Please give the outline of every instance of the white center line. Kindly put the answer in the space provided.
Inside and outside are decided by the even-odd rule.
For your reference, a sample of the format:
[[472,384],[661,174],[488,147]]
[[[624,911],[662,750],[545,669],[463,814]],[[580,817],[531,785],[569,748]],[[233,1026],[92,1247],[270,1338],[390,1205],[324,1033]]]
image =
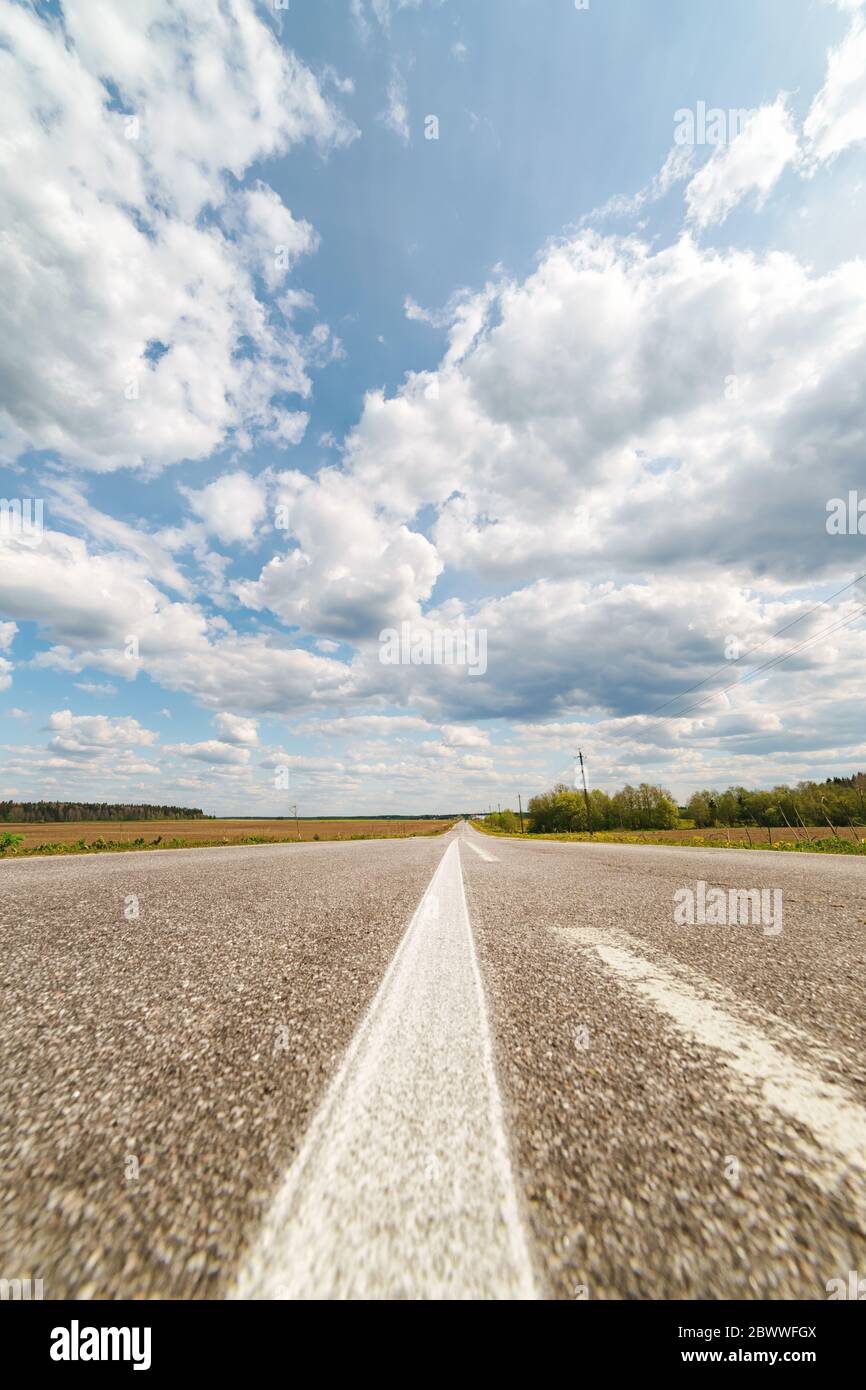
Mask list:
[[494,1066],[486,1005],[464,893],[458,844],[455,839],[446,851],[270,1211],[257,1242],[247,1256],[232,1295],[236,1298],[532,1299],[538,1296],[514,1184]]

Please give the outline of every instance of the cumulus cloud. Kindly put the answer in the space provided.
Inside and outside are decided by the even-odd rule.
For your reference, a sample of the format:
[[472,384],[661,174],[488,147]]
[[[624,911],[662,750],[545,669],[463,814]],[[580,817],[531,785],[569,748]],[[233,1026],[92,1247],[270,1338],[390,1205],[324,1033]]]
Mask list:
[[[7,458],[29,446],[55,450],[84,466],[100,470],[140,465],[155,469],[184,458],[204,458],[230,436],[244,449],[257,429],[291,443],[286,407],[273,399],[280,393],[310,393],[303,348],[289,328],[271,323],[255,293],[254,273],[274,284],[279,269],[266,240],[277,232],[288,249],[286,263],[316,245],[313,230],[293,217],[261,182],[240,193],[227,193],[226,170],[239,180],[250,165],[306,139],[325,147],[347,143],[355,132],[323,96],[313,75],[276,41],[248,0],[180,0],[169,14],[154,0],[111,14],[93,0],[71,0],[60,19],[10,4],[0,20],[0,74],[10,126],[21,134],[7,152],[0,204],[6,235],[6,323],[0,346],[0,377],[7,406],[0,420]],[[204,209],[224,211],[227,233]]]
[[257,721],[227,712],[221,712],[215,716],[213,722],[222,741],[228,743],[242,745],[254,745],[258,743]]
[[[344,470],[323,470],[315,481],[284,475],[299,546],[238,592],[244,601],[316,630],[331,582],[364,592],[365,622],[355,633],[416,615],[444,564],[498,583],[583,569],[594,575],[701,564],[709,551],[724,565],[793,578],[855,560],[856,537],[826,536],[826,497],[844,494],[860,467],[866,424],[858,385],[866,366],[866,266],[859,260],[817,276],[789,255],[704,251],[687,236],[655,253],[640,241],[581,233],[550,247],[529,279],[484,291],[472,312],[460,306],[460,351],[450,346],[437,373],[412,373],[395,396],[369,392],[360,421],[346,441]],[[411,528],[416,516],[430,506],[438,513],[428,537]],[[404,564],[385,564],[395,546]]]
[[389,621],[420,612],[420,600],[429,597],[442,566],[429,540],[404,526],[393,526],[371,503],[361,486],[336,468],[321,469],[315,481],[298,472],[280,474],[275,481],[276,504],[286,506],[291,520],[291,538],[296,545],[286,554],[273,556],[256,580],[239,583],[234,589],[241,602],[256,610],[269,609],[289,624],[326,637],[352,640],[375,635]]
[[110,718],[102,715],[92,716],[75,715],[68,708],[51,714],[46,725],[52,736],[49,742],[50,748],[67,755],[88,758],[100,756],[110,750],[153,745],[159,735],[142,727],[136,719],[128,717]]
[[191,509],[203,522],[207,531],[226,543],[249,541],[254,538],[260,527],[266,512],[265,491],[261,481],[242,471],[236,471],[222,475],[203,489],[197,490],[181,486],[180,490],[187,500]]
[[[861,568],[861,537],[827,535],[826,501],[859,486],[866,435],[866,266],[861,258],[817,272],[789,253],[707,249],[695,237],[745,203],[761,208],[789,168],[806,174],[862,141],[862,15],[844,0],[852,19],[799,136],[784,96],[755,112],[741,133],[698,168],[692,149],[673,149],[655,179],[631,199],[616,199],[543,248],[530,275],[455,290],[442,308],[423,308],[407,293],[405,316],[448,336],[435,370],[410,372],[396,391],[370,390],[333,466],[246,472],[237,457],[256,442],[290,447],[307,429],[311,371],[342,351],[308,293],[287,279],[317,245],[317,231],[257,176],[267,158],[304,139],[328,150],[353,135],[311,77],[240,0],[181,1],[161,25],[150,0],[122,23],[87,0],[73,0],[64,25],[20,6],[7,17],[0,69],[24,143],[13,152],[6,198],[10,320],[0,353],[9,392],[8,453],[33,445],[87,468],[166,464],[233,449],[221,475],[182,490],[190,516],[157,532],[105,514],[55,465],[45,472],[49,517],[80,536],[49,529],[38,546],[0,535],[0,612],[37,628],[33,669],[85,676],[77,685],[92,694],[141,676],[190,698],[211,716],[216,737],[168,746],[146,763],[135,750],[157,737],[135,722],[56,712],[48,749],[16,753],[9,776],[97,788],[109,769],[117,790],[158,774],[175,799],[207,799],[214,784],[232,788],[238,805],[273,810],[271,767],[292,766],[293,793],[334,797],[333,807],[395,806],[436,786],[472,802],[565,776],[578,739],[598,779],[673,778],[677,784],[770,776],[780,757],[789,776],[866,755],[861,732],[864,641],[849,594],[836,609],[854,624],[823,637],[802,590]],[[476,679],[455,666],[382,665],[378,634],[405,621],[425,633],[444,627],[485,632],[488,669]],[[670,240],[599,235],[585,224],[605,215],[640,216],[682,183],[690,232]],[[773,631],[800,618],[791,636],[816,642],[767,675],[724,683],[729,640],[785,654]],[[410,137],[405,83],[395,69],[385,120],[403,141]],[[281,719],[289,736],[313,740],[303,751],[261,747],[257,719]],[[209,540],[244,547],[261,538],[273,549],[251,570],[249,551],[219,554]],[[386,26],[399,6],[356,2],[357,18]],[[8,652],[16,623],[0,624],[0,652]],[[275,506],[285,506],[290,530],[270,525]],[[700,680],[694,710],[676,697]],[[9,686],[11,663],[0,654],[0,687]]]
[[[170,601],[148,577],[144,568],[121,556],[91,554],[83,540],[48,530],[37,550],[10,538],[0,538],[0,611],[16,612],[22,620],[36,622],[52,644],[34,659],[37,666],[76,673],[93,666],[119,679],[134,680],[143,671],[166,688],[187,692],[209,708],[272,712],[313,705],[327,698],[339,698],[346,687],[347,673],[344,663],[276,642],[266,634],[240,635],[221,617],[209,619],[196,604]],[[136,638],[138,656],[133,655],[128,638]]]
[[490,743],[490,735],[484,731],[473,727],[455,725],[449,726],[445,725],[442,730],[443,742],[449,747],[459,748],[472,747],[488,747]]

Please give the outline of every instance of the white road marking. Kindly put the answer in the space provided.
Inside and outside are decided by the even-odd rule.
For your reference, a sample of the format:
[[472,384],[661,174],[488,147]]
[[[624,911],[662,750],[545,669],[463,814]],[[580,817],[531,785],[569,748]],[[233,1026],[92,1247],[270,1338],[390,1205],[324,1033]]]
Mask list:
[[[725,987],[677,961],[667,968],[634,952],[634,939],[612,931],[572,928],[562,934],[594,948],[600,960],[689,1037],[720,1052],[728,1068],[747,1086],[743,1094],[808,1129],[818,1143],[818,1151],[792,1131],[791,1138],[808,1162],[814,1179],[829,1191],[846,1175],[860,1185],[866,1175],[866,1111],[844,1087],[824,1079],[819,1069],[825,1054],[812,1038],[756,1006],[743,1001]],[[807,1047],[814,1058],[814,1066],[790,1056],[781,1045],[786,1039]],[[772,1031],[779,1043],[767,1035]]]
[[240,1298],[532,1299],[538,1295],[514,1185],[494,1065],[486,1005],[464,893],[457,839],[446,851],[270,1211],[259,1239],[247,1256],[231,1297]]
[[462,843],[466,844],[478,855],[484,860],[488,862],[499,862],[497,858],[476,844],[472,838],[467,837],[462,840]]

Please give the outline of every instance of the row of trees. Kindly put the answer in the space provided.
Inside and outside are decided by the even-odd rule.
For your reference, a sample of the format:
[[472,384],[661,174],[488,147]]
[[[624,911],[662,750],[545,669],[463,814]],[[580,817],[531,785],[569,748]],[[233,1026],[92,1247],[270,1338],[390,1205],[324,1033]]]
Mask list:
[[561,783],[548,792],[533,797],[529,802],[527,830],[531,833],[546,833],[625,829],[629,830],[668,829],[677,827],[678,807],[671,794],[659,785],[641,783],[637,788],[629,785],[612,795],[596,789],[589,794],[591,826],[588,822],[586,802],[583,794]]
[[833,778],[823,782],[801,781],[793,787],[783,784],[768,790],[750,790],[740,786],[730,787],[723,791],[707,789],[694,794],[684,808],[686,817],[694,821],[697,827],[758,825],[775,827],[804,825],[815,826],[825,825],[828,820],[834,825],[866,824],[866,774],[858,773],[849,778]]
[[11,800],[0,802],[0,823],[24,823],[182,819],[204,818],[203,810],[196,808],[105,803],[77,803],[64,801],[15,802]]
[[[529,833],[553,833],[610,830],[675,829],[684,820],[701,829],[717,826],[809,826],[866,824],[866,773],[857,773],[849,777],[834,777],[823,782],[801,781],[794,786],[780,785],[770,790],[751,790],[741,786],[695,792],[685,807],[679,808],[670,793],[659,785],[642,783],[637,787],[629,785],[611,795],[597,789],[589,793],[589,819],[584,794],[563,783],[529,801],[524,826]],[[512,833],[521,829],[517,812],[508,810],[486,816],[487,825]]]

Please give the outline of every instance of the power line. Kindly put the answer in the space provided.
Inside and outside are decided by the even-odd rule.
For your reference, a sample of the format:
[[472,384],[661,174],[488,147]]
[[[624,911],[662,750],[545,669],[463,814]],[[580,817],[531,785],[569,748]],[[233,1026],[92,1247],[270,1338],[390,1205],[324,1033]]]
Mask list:
[[760,673],[787,660],[795,654],[835,631],[851,625],[866,611],[865,605],[852,616],[837,621],[808,638],[804,639],[786,652],[760,665],[740,680],[732,682],[719,690],[710,692],[707,696],[680,712],[664,717],[674,719],[681,718],[693,710],[699,708],[718,695],[747,682]]
[[645,717],[650,717],[706,684],[721,672],[729,670],[755,652],[759,651],[792,627],[803,621],[835,598],[866,578],[865,573],[842,587],[799,617],[786,624],[760,643],[748,649],[732,662],[718,668],[702,680],[680,692],[677,696],[672,697],[650,711]]

